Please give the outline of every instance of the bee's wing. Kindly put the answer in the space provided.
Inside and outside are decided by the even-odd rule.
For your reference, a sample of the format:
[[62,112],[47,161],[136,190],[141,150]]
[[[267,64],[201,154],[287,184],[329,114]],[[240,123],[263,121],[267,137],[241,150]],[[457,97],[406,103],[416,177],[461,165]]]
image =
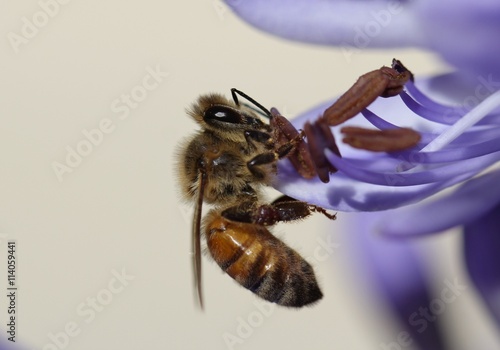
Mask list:
[[198,192],[194,210],[194,214],[192,232],[192,253],[193,258],[192,262],[193,270],[195,293],[196,293],[195,297],[197,300],[200,308],[203,309],[203,300],[201,280],[201,220],[203,199],[204,189],[206,181],[206,177],[203,171],[199,174],[198,187]]

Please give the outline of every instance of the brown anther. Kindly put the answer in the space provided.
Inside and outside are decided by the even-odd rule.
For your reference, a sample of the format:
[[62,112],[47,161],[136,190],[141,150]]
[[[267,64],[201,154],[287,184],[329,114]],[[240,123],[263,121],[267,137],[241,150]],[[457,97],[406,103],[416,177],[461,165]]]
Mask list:
[[400,61],[393,60],[393,68],[385,67],[372,71],[361,76],[351,88],[336,101],[333,105],[326,109],[323,116],[329,126],[334,126],[338,125],[355,116],[368,106],[378,97],[390,97],[399,94],[403,89],[405,83],[412,79],[412,74],[402,65]]
[[392,68],[398,72],[398,73],[408,75],[409,79],[409,80],[414,81],[414,77],[413,73],[406,68],[406,66],[404,66],[402,62],[396,59],[393,59],[392,62]]
[[415,146],[421,140],[421,135],[417,132],[409,128],[404,128],[380,130],[375,130],[358,127],[345,127],[340,130],[345,135],[343,142],[355,148],[378,152],[388,152],[401,151]]
[[[323,116],[313,122],[307,122],[304,126],[304,131],[299,131],[284,117],[274,108],[270,109],[270,124],[272,131],[272,146],[279,159],[286,157],[301,176],[306,179],[310,179],[316,176],[325,183],[329,182],[329,175],[337,171],[324,155],[325,148],[341,156],[330,127],[340,124],[358,114],[370,104],[379,96],[388,97],[399,94],[403,89],[406,82],[413,80],[413,76],[409,70],[404,67],[400,61],[393,60],[392,67],[384,67],[361,76],[355,84],[331,106],[325,111]],[[378,131],[359,128],[347,127],[341,130],[345,135],[344,142],[356,148],[374,151],[384,151],[389,152],[407,149],[417,144],[420,139],[420,134],[410,129],[398,129]]]
[[402,92],[404,88],[404,84],[410,79],[410,75],[406,72],[402,73],[397,72],[395,69],[387,67],[381,67],[380,72],[386,76],[386,85],[384,90],[380,94],[380,96],[386,98],[395,96]]
[[312,123],[308,122],[305,124],[304,129],[307,139],[310,153],[318,176],[322,182],[327,183],[329,182],[329,173],[335,173],[337,170],[328,160],[324,154],[324,150],[329,149],[340,157],[340,153],[330,128],[326,123],[323,118],[320,118]]

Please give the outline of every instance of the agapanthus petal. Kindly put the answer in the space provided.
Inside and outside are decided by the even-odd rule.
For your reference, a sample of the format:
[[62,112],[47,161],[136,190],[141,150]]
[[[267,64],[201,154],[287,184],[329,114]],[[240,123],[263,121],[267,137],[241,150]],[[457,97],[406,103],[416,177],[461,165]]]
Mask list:
[[[422,117],[428,120],[442,124],[451,125],[457,122],[468,110],[463,108],[446,108],[441,111],[436,111],[418,103],[404,91],[400,95],[401,99],[403,100],[410,110]],[[476,125],[495,124],[500,124],[500,115],[496,114],[491,114],[479,121]]]
[[423,118],[438,123],[450,125],[455,123],[463,115],[453,108],[447,109],[443,111],[437,112],[418,103],[413,99],[405,92],[401,92],[400,96],[403,101],[407,105],[409,109]]
[[390,155],[404,162],[416,164],[423,164],[440,163],[461,161],[489,154],[489,153],[500,152],[500,145],[499,138],[496,138],[459,148],[455,148],[431,152],[408,151],[398,152]]
[[[496,321],[498,326],[500,326],[500,274],[498,268],[500,265],[500,204],[497,205],[473,221],[466,224],[464,228],[464,240],[465,260],[469,274],[476,287],[482,296],[487,308]],[[498,187],[498,183],[492,187]]]
[[300,0],[256,0],[250,1],[226,0],[227,5],[244,20],[257,28],[288,39],[318,44],[343,46],[368,47],[388,47],[421,45],[423,41],[415,13],[409,10],[410,6],[404,1],[356,1]]
[[385,235],[397,236],[401,237],[405,236],[429,234],[443,231],[456,226],[470,223],[482,217],[500,203],[500,186],[498,186],[500,179],[500,169],[470,180],[462,185],[452,193],[432,201],[420,203],[407,208],[403,208],[399,209],[397,215],[388,214],[381,217],[378,227],[379,232]]
[[231,9],[245,21],[262,30],[287,39],[317,44],[338,46],[349,52],[366,48],[409,47],[420,47],[436,51],[449,62],[464,71],[470,72],[473,76],[494,77],[500,80],[500,66],[497,61],[500,56],[500,43],[496,39],[500,31],[500,2],[493,0],[445,0],[438,2],[429,0],[409,1],[385,1],[311,0],[256,0],[252,1],[226,0]]
[[466,173],[475,174],[485,169],[500,160],[500,152],[497,152],[468,160],[466,164],[457,162],[441,166],[434,169],[412,172],[399,172],[397,168],[390,172],[376,172],[368,170],[364,168],[357,167],[355,163],[346,158],[341,158],[326,149],[326,155],[334,167],[348,176],[353,179],[362,182],[385,186],[411,186],[423,184],[441,182],[458,175]]
[[[378,211],[396,208],[418,202],[446,188],[470,178],[474,174],[466,173],[442,182],[413,186],[397,187],[376,185],[353,180],[340,173],[333,174],[329,183],[325,185],[318,179],[306,180],[298,176],[289,164],[281,163],[279,166],[278,175],[273,186],[281,192],[298,199],[334,210],[345,211]],[[397,177],[393,181],[400,181]]]
[[[368,297],[376,298],[376,304],[385,301],[388,307],[395,315],[399,321],[398,329],[396,329],[395,336],[405,331],[411,336],[412,346],[421,349],[444,349],[438,322],[429,322],[423,330],[420,324],[415,324],[415,316],[420,317],[417,312],[431,303],[432,297],[428,283],[419,245],[412,241],[399,241],[385,239],[373,232],[374,224],[378,219],[378,213],[358,213],[343,216],[342,224],[349,230],[349,234],[343,236],[342,246],[346,245],[349,250],[349,256],[357,258],[349,260],[356,269],[353,275],[358,279],[362,289],[368,291]],[[393,339],[388,339],[379,348],[389,349],[396,348]]]
[[[489,127],[472,128],[461,135],[455,140],[450,143],[450,148],[457,144],[457,147],[461,147],[478,144],[478,140],[485,141],[491,141],[496,139],[500,139],[500,126],[487,126]],[[379,129],[383,129],[398,128],[399,126],[389,122],[378,116],[369,109],[364,109],[361,113],[365,118],[369,122],[375,127]],[[422,138],[419,144],[422,146],[429,143],[440,134],[437,131],[444,131],[445,127],[441,128],[437,128],[436,127],[436,132],[428,132],[420,130],[419,131]],[[488,116],[482,120],[493,120]]]
[[[429,96],[425,94],[419,89],[413,81],[408,81],[405,85],[405,92],[400,96],[409,95],[418,104],[433,112],[437,113],[437,116],[450,115],[463,115],[468,111],[500,88],[500,84],[496,82],[488,80],[480,76],[474,79],[459,73],[452,73],[438,76],[425,80],[419,80],[419,84],[422,84],[429,92]],[[486,124],[490,124],[494,123],[499,124],[500,106],[493,111],[492,115],[487,117],[491,122]],[[429,97],[435,94],[440,95],[444,95],[446,99],[450,99],[451,104],[447,105],[435,101]],[[449,124],[444,117],[443,124]],[[436,116],[431,118],[437,118]]]
[[[439,113],[447,113],[450,109],[454,109],[454,107],[445,105],[438,103],[430,98],[426,95],[419,89],[417,87],[412,81],[408,81],[405,86],[406,89],[417,103],[421,104],[427,108]],[[455,111],[458,112],[462,109],[460,108],[456,108]]]
[[[500,34],[500,2],[495,0],[444,0],[440,1],[420,1],[414,2],[417,15],[423,24],[422,31],[426,37],[426,47],[439,53],[449,62],[458,68],[469,71],[474,75],[480,75],[484,78],[493,77],[500,78],[500,65],[498,61],[500,54],[500,41],[494,39]],[[498,81],[496,89],[499,88]]]

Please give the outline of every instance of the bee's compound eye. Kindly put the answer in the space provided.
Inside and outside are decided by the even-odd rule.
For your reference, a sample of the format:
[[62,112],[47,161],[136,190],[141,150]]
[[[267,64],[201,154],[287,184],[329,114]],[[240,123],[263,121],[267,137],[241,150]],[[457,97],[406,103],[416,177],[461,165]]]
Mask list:
[[231,108],[224,106],[211,106],[205,110],[204,117],[205,120],[208,124],[212,121],[216,121],[230,123],[238,124],[243,122],[241,114]]

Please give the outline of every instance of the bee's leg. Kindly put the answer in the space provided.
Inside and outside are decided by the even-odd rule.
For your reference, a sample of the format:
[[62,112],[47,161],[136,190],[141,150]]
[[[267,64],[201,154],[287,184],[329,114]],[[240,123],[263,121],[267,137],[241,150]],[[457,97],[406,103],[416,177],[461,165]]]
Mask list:
[[244,201],[234,206],[227,208],[221,212],[221,216],[225,218],[236,222],[249,223],[253,223],[252,213],[257,209],[256,200],[250,200],[248,201]]
[[266,226],[270,226],[280,222],[285,222],[297,220],[305,218],[315,212],[321,213],[331,220],[336,219],[336,215],[329,214],[326,210],[320,207],[303,202],[297,200],[287,196],[283,196],[270,204],[259,205],[255,202],[245,202],[226,209],[220,214],[225,218],[233,221],[258,224]]
[[265,212],[267,207],[271,207],[271,212],[275,211],[278,213],[279,219],[278,221],[290,221],[305,218],[313,212],[317,212],[325,215],[328,219],[335,220],[336,218],[336,214],[331,214],[327,212],[324,208],[295,199],[286,195],[283,195],[275,200],[269,205],[261,205],[258,211]]
[[304,134],[302,132],[297,134],[297,135],[294,139],[290,140],[276,149],[272,151],[264,152],[257,155],[249,161],[247,162],[247,166],[250,171],[256,176],[260,178],[264,178],[264,174],[259,168],[259,166],[274,163],[278,160],[288,156],[302,140]]
[[329,162],[324,153],[324,149],[328,149],[337,155],[341,156],[337,145],[336,144],[335,139],[330,128],[325,122],[324,118],[320,117],[315,121],[311,123],[309,121],[305,123],[304,128],[308,144],[308,149],[313,162],[318,177],[322,182],[327,183],[329,182],[329,175],[334,173],[338,170]]
[[272,138],[270,134],[266,132],[255,130],[246,130],[244,133],[245,139],[246,139],[249,150],[249,151],[253,151],[257,149],[256,148],[255,143],[259,143],[264,145],[267,149],[272,149],[274,145],[273,139]]

